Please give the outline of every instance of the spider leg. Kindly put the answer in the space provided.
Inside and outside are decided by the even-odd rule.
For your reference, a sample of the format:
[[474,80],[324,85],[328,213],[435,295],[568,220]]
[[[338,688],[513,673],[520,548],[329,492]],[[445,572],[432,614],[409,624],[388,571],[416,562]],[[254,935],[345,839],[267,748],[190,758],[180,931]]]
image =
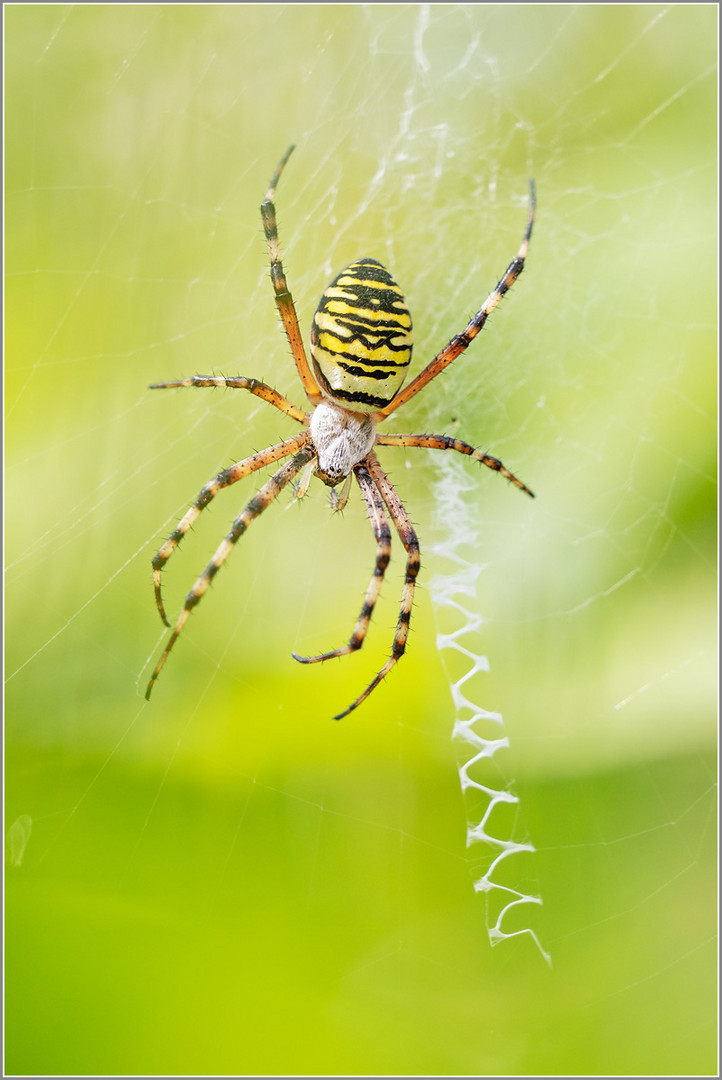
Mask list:
[[196,375],[185,379],[153,384],[148,388],[157,389],[188,387],[224,387],[245,389],[277,408],[293,419],[301,423],[306,423],[308,419],[308,414],[291,403],[273,388],[254,378],[213,376]]
[[381,466],[375,454],[371,452],[365,460],[371,479],[379,491],[389,511],[395,527],[407,553],[406,570],[399,617],[393,642],[391,655],[378,673],[359,697],[345,710],[333,718],[337,720],[345,717],[363,702],[396,664],[405,651],[408,635],[413,602],[415,583],[420,567],[420,550],[417,536],[406,511],[399,497]]
[[145,697],[149,699],[154,685],[172,648],[180,634],[191,612],[201,600],[217,573],[232,551],[234,546],[255,518],[263,512],[293,478],[315,455],[314,447],[309,445],[298,451],[291,460],[283,465],[259,490],[232,524],[231,530],[219,546],[202,575],[198,578],[186,598],[184,606],[164,650],[157,663],[149,681]]
[[192,526],[200,514],[220,490],[265,466],[297,452],[310,443],[310,436],[304,431],[293,438],[262,451],[254,454],[222,471],[202,488],[198,497],[152,560],[154,584],[156,603],[163,622],[169,626],[161,596],[161,573],[166,563],[178,546],[183,537]]
[[382,498],[370,475],[365,463],[361,462],[353,468],[366,505],[368,514],[377,544],[376,560],[373,575],[368,586],[363,605],[355,627],[348,644],[330,652],[310,657],[302,657],[293,652],[293,658],[304,664],[315,663],[342,656],[361,648],[365,638],[376,602],[380,593],[391,550],[391,534]]
[[480,331],[491,313],[522,272],[527,254],[534,220],[536,201],[534,180],[530,180],[530,202],[527,224],[517,256],[511,262],[496,287],[490,294],[462,332],[454,337],[446,346],[410,384],[396,394],[389,404],[374,415],[377,420],[387,416],[413,397],[465,350]]
[[533,498],[534,494],[530,489],[507,469],[499,459],[480,451],[467,443],[452,437],[441,435],[411,434],[378,434],[375,441],[379,445],[410,447],[419,447],[443,450],[454,450],[464,454],[498,472],[513,484]]
[[261,215],[271,263],[271,279],[275,295],[276,305],[285,329],[300,378],[309,401],[314,405],[321,401],[322,397],[320,389],[309,367],[300,331],[293,298],[288,286],[281,259],[274,202],[276,188],[282,172],[294,148],[293,144],[283,156],[272,178],[261,207]]

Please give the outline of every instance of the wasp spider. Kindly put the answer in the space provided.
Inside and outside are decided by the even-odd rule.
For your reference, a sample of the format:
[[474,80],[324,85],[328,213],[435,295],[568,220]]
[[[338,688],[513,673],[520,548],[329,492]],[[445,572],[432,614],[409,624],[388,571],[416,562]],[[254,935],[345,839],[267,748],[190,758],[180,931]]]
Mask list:
[[405,388],[401,388],[412,354],[412,321],[403,294],[387,270],[376,259],[362,258],[343,270],[324,292],[312,321],[309,365],[280,255],[274,200],[278,181],[294,146],[281,159],[260,208],[269,252],[275,300],[311,411],[306,412],[260,381],[245,377],[197,376],[153,385],[151,389],[222,386],[247,390],[285,413],[303,427],[299,434],[228,467],[208,482],[152,561],[156,601],[162,620],[169,626],[161,596],[161,571],[189,529],[219,491],[265,466],[289,458],[258,491],[235,520],[208,565],[192,587],[148,684],[147,697],[190,615],[247,528],[298,474],[295,496],[304,496],[313,474],[332,489],[343,482],[340,492],[331,491],[332,506],[338,510],[347,503],[352,475],[358,482],[376,542],[376,562],[354,630],[347,645],[315,656],[294,658],[304,664],[321,662],[356,651],[363,645],[391,553],[391,521],[406,551],[406,569],[399,616],[390,656],[363,692],[336,719],[343,718],[363,702],[401,658],[406,648],[416,578],[420,567],[419,542],[408,515],[376,455],[376,446],[419,447],[460,452],[496,471],[533,498],[533,493],[495,458],[456,438],[443,435],[379,433],[376,426],[417,394],[461,354],[481,330],[488,317],[523,270],[534,220],[535,190],[531,181],[529,216],[519,251],[494,289],[471,320]]

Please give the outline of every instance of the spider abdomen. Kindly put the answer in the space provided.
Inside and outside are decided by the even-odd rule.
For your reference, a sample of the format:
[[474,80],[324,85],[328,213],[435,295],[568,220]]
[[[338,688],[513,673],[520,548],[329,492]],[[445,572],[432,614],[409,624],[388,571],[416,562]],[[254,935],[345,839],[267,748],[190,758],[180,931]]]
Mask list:
[[323,293],[312,322],[310,350],[315,374],[324,394],[347,409],[363,413],[372,413],[386,406],[401,388],[411,359],[413,336],[411,316],[402,292],[389,273],[377,260],[366,258],[354,262],[340,273]]

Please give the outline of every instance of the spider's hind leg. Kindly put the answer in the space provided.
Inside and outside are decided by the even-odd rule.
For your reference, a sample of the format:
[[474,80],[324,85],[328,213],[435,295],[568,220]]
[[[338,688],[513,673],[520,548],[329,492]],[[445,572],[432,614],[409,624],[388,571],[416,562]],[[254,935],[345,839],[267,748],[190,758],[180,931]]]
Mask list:
[[198,578],[190,591],[170,637],[153,671],[146,690],[146,699],[150,698],[153,687],[164,665],[192,610],[196,607],[211,584],[215,576],[230,554],[236,543],[255,519],[268,507],[284,488],[316,456],[313,446],[305,445],[264,484],[233,523],[230,531],[218,548],[203,574]]
[[[368,514],[377,544],[376,560],[373,575],[369,583],[362,608],[350,640],[346,645],[329,652],[309,657],[302,657],[293,652],[293,658],[302,663],[315,663],[342,656],[360,649],[363,644],[382,585],[391,550],[391,533],[382,498],[370,474],[365,460],[354,467],[354,472],[366,505]],[[345,503],[344,492],[348,490],[346,483],[335,509],[341,509]]]
[[381,682],[404,654],[407,642],[414,596],[415,583],[420,567],[420,550],[417,536],[406,511],[399,497],[373,452],[366,460],[374,487],[379,491],[391,515],[395,527],[407,553],[406,571],[399,616],[390,656],[384,665],[360,696],[346,709],[333,718],[337,720],[342,719],[359,706]]
[[202,488],[197,498],[152,560],[154,586],[157,608],[164,623],[169,626],[161,595],[161,575],[166,563],[199,516],[219,491],[258,470],[296,452],[310,442],[308,433],[304,432],[284,442],[256,453],[222,471]]

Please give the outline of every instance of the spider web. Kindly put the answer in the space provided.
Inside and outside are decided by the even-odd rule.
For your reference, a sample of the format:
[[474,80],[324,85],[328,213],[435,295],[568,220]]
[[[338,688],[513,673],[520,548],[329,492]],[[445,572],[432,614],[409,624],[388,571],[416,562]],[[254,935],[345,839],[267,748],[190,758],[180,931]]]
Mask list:
[[[11,6],[5,8],[7,91],[6,631],[9,1071],[32,1073],[703,1073],[714,1070],[714,457],[716,8],[710,6]],[[487,471],[450,455],[384,449],[383,461],[421,535],[422,565],[408,654],[356,715],[335,726],[329,719],[363,688],[389,652],[404,569],[398,542],[364,650],[337,663],[301,669],[287,655],[331,648],[348,639],[373,563],[373,542],[357,492],[343,515],[330,515],[319,483],[300,504],[282,496],[249,533],[190,622],[147,707],[141,694],[166,635],[153,606],[149,560],[207,479],[230,462],[292,434],[292,422],[241,392],[148,392],[148,383],[199,372],[254,375],[304,404],[273,304],[257,207],[276,161],[290,142],[298,144],[277,194],[281,243],[305,338],[321,289],[351,258],[379,257],[403,287],[416,325],[413,373],[467,321],[516,252],[525,221],[528,176],[536,178],[540,207],[526,271],[469,351],[386,426],[389,430],[452,433],[498,456],[537,493],[533,503]],[[253,487],[220,494],[167,566],[165,597],[174,612]]]
[[[491,945],[521,935],[529,935],[549,964],[552,960],[529,925],[505,931],[505,919],[530,905],[542,904],[541,896],[513,887],[496,877],[510,857],[535,852],[530,842],[520,842],[497,828],[498,808],[518,806],[519,798],[507,787],[490,785],[485,769],[498,752],[509,748],[509,737],[504,734],[502,715],[477,704],[479,677],[489,670],[488,658],[468,646],[481,632],[483,620],[478,611],[477,583],[482,567],[470,557],[464,557],[463,547],[469,543],[471,483],[461,481],[456,471],[445,460],[439,468],[436,502],[445,507],[445,520],[449,530],[448,538],[434,546],[434,552],[442,566],[447,563],[449,572],[437,571],[432,579],[431,592],[439,616],[450,616],[454,628],[449,632],[439,629],[436,641],[447,671],[456,715],[452,735],[460,746],[459,775],[462,791],[473,793],[482,808],[468,820],[467,846],[483,845],[490,857],[474,882],[474,890],[486,896],[486,924]],[[462,675],[453,677],[460,662]]]

